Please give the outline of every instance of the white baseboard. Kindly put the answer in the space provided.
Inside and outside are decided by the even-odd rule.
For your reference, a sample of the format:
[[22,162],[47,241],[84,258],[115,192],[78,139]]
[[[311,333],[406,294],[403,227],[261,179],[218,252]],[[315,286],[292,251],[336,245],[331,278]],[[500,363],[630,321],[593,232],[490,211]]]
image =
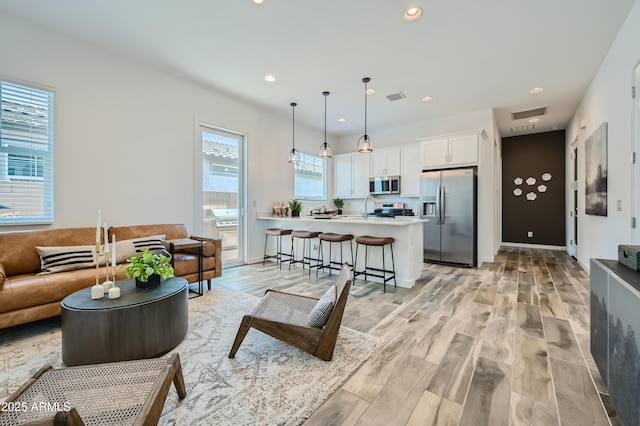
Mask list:
[[515,247],[522,248],[534,248],[539,249],[558,250],[567,251],[567,247],[565,246],[544,245],[538,244],[515,243],[509,242],[501,242],[501,246]]

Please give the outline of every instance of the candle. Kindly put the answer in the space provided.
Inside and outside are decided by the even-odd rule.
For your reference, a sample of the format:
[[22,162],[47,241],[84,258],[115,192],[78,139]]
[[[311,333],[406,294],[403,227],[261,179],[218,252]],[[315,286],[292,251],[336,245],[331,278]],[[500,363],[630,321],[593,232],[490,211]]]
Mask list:
[[104,226],[104,239],[105,245],[104,249],[105,255],[105,261],[107,264],[109,260],[109,256],[106,255],[110,252],[109,245],[109,243],[107,231],[107,224],[105,221]]
[[101,212],[99,208],[97,218],[96,237],[96,242],[99,246],[100,238],[100,230],[101,216]]
[[112,270],[113,280],[115,283],[116,279],[115,277],[116,273],[116,238],[115,234],[113,234],[112,239],[112,249],[111,253],[112,259]]

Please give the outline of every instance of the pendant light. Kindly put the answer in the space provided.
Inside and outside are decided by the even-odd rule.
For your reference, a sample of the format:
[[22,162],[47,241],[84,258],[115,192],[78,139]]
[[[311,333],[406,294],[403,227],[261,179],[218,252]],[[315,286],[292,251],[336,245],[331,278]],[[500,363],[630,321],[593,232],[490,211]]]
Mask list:
[[323,94],[325,98],[325,106],[324,137],[324,143],[320,146],[319,156],[322,158],[327,159],[332,157],[332,150],[330,146],[326,141],[327,119],[327,96],[331,93],[326,90]]
[[297,150],[295,148],[295,108],[297,105],[297,103],[293,102],[290,104],[292,108],[292,148],[289,154],[289,158],[288,162],[292,164],[294,164],[298,162],[299,158],[299,154]]
[[367,124],[367,84],[370,80],[370,78],[366,77],[361,80],[365,85],[365,101],[364,106],[365,104],[364,113],[365,111],[364,118],[364,134],[358,141],[358,151],[362,153],[368,153],[372,152],[371,142],[367,134],[366,126]]

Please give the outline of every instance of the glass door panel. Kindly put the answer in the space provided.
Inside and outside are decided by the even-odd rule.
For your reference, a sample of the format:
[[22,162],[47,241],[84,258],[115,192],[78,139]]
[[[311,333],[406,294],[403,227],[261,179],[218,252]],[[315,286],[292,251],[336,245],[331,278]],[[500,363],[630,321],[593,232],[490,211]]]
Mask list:
[[242,207],[242,167],[243,135],[232,133],[215,128],[201,125],[200,131],[202,146],[202,235],[207,237],[220,238],[222,245],[222,259],[223,267],[231,266],[243,263],[243,251],[241,245],[243,232]]

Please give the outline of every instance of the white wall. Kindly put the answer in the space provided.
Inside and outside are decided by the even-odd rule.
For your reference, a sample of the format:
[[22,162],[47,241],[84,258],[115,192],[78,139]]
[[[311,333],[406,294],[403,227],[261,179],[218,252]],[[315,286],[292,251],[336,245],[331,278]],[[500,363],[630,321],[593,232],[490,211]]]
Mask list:
[[[640,2],[636,2],[608,53],[591,83],[566,131],[567,170],[571,170],[570,163],[571,144],[577,137],[578,145],[578,261],[584,268],[589,269],[589,258],[602,258],[617,259],[617,245],[631,243],[632,231],[630,226],[632,199],[632,167],[630,163],[632,140],[631,88],[632,84],[632,69],[640,58]],[[584,141],[604,122],[608,122],[608,217],[586,215],[584,202],[585,154]],[[567,223],[567,243],[571,237],[571,224],[568,216]],[[616,210],[617,199],[621,201],[621,211]],[[579,129],[582,119],[586,125],[586,129]],[[571,201],[568,193],[567,202]],[[568,203],[567,212],[571,208]]]
[[[498,213],[495,197],[495,167],[500,167],[500,164],[495,164],[494,145],[494,138],[499,138],[492,108],[468,113],[423,121],[402,126],[378,130],[368,129],[368,133],[371,138],[373,149],[415,143],[417,139],[427,137],[474,130],[485,130],[488,139],[481,141],[480,154],[478,188],[478,264],[485,262],[492,262],[499,246],[495,218]],[[354,134],[338,138],[339,144],[335,146],[334,152],[344,153],[357,151],[357,142],[361,134]]]
[[[274,115],[259,107],[200,86],[83,42],[6,15],[0,17],[0,58],[0,77],[51,87],[55,92],[55,218],[52,228],[94,226],[98,208],[109,225],[125,225],[159,223],[186,223],[191,230],[195,229],[194,158],[196,120],[248,134],[248,235],[257,235],[256,212],[270,211],[273,201],[291,199],[293,194],[293,169],[286,161],[291,145],[291,118]],[[296,123],[296,147],[304,152],[316,153],[324,134]],[[263,236],[249,238],[249,259],[262,258]],[[13,230],[17,227],[6,227],[1,230]]]

